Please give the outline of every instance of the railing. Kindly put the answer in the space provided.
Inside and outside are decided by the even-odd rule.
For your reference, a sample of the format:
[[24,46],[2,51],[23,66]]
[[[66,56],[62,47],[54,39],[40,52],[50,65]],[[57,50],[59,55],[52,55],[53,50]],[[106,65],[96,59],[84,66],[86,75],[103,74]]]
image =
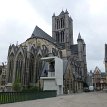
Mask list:
[[4,104],[9,103],[18,102],[30,100],[42,99],[45,98],[56,97],[56,91],[42,91],[40,92],[0,92],[0,104]]
[[48,77],[55,77],[55,72],[48,72]]

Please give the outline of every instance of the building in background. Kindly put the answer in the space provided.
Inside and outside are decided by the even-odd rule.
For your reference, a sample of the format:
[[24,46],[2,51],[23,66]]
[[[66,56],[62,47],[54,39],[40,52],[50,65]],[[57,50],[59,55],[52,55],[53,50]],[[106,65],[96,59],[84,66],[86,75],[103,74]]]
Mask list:
[[56,56],[62,59],[63,61],[63,87],[64,93],[69,93],[81,91],[83,90],[83,87],[86,82],[87,76],[87,72],[86,53],[86,45],[84,41],[81,37],[80,33],[78,34],[77,43],[78,44],[74,44],[73,39],[73,20],[69,15],[68,11],[66,9],[65,13],[62,9],[62,12],[57,16],[54,14],[53,13],[52,20],[52,37],[46,33],[41,29],[37,26],[35,28],[30,38],[29,37],[26,41],[19,45],[14,45],[14,44],[9,46],[8,54],[7,79],[7,83],[8,91],[11,90],[12,86],[13,83],[17,80],[21,83],[23,87],[32,86],[40,86],[40,79],[41,75],[46,75],[46,71],[44,70],[46,66],[46,63],[40,59],[42,58],[52,56]]
[[87,82],[88,86],[93,86],[92,78],[93,76],[92,70],[91,69],[89,73],[88,71],[87,78]]
[[102,90],[106,88],[107,84],[107,77],[105,72],[101,72],[101,71],[97,66],[93,72],[91,70],[89,74],[88,72],[88,78],[87,76],[88,81],[87,81],[89,86],[94,86],[95,90]]
[[7,65],[4,65],[4,64],[0,66],[0,91],[5,91],[6,79],[7,67]]

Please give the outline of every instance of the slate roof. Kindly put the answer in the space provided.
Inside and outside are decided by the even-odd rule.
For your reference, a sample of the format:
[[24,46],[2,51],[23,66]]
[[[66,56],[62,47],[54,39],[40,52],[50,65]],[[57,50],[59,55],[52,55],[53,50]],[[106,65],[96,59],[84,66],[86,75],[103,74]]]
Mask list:
[[51,36],[46,33],[41,29],[37,26],[36,26],[32,34],[31,38],[36,38],[34,37],[46,39],[47,40],[53,43],[57,42],[51,37]]
[[72,45],[70,46],[71,50],[71,53],[74,54],[78,54],[78,45],[76,44],[77,45]]

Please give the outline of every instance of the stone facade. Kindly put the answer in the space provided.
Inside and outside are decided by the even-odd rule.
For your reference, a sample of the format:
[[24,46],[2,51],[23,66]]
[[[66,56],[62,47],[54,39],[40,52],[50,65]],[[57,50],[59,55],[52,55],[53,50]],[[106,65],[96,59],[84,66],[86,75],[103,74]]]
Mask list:
[[69,49],[71,44],[72,46],[73,44],[73,21],[71,17],[69,17],[69,14],[67,10],[64,12],[62,9],[62,12],[57,16],[54,15],[56,14],[53,14],[52,19],[52,36],[56,41],[58,43],[63,46],[65,46],[65,42],[67,45]]
[[23,87],[30,86],[40,86],[40,76],[45,74],[44,73],[45,64],[42,60],[41,62],[41,58],[51,56],[56,56],[62,59],[63,59],[64,66],[63,67],[64,92],[67,93],[75,92],[80,91],[83,89],[83,85],[86,81],[87,76],[87,72],[86,53],[86,45],[84,41],[81,37],[80,33],[79,33],[77,41],[77,44],[74,44],[73,41],[73,21],[71,17],[69,17],[69,14],[67,10],[65,12],[63,11],[57,16],[55,16],[55,13],[52,17],[52,37],[46,33],[41,29],[37,26],[35,28],[30,38],[29,37],[26,41],[19,45],[14,45],[14,44],[9,46],[8,55],[8,64],[7,68],[8,72],[7,77],[7,86],[12,86],[15,80],[19,80]]
[[106,83],[107,85],[106,78],[107,80],[106,76],[106,73],[105,72],[101,72],[101,70],[97,67],[96,67],[92,75],[92,82],[95,89],[96,90],[101,90],[105,88],[106,88]]
[[1,71],[0,76],[0,91],[5,91],[6,79],[7,67],[7,65],[1,65],[0,68]]

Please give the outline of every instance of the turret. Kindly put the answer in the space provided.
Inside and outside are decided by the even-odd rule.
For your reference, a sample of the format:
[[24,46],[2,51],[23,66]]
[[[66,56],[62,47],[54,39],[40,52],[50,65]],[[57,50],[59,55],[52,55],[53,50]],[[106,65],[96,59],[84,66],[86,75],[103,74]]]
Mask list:
[[69,14],[67,9],[66,8],[65,14]]
[[54,12],[52,17],[55,17],[55,13]]
[[83,59],[83,38],[82,40],[81,36],[79,32],[77,41],[78,43],[78,52],[79,60],[82,61]]

